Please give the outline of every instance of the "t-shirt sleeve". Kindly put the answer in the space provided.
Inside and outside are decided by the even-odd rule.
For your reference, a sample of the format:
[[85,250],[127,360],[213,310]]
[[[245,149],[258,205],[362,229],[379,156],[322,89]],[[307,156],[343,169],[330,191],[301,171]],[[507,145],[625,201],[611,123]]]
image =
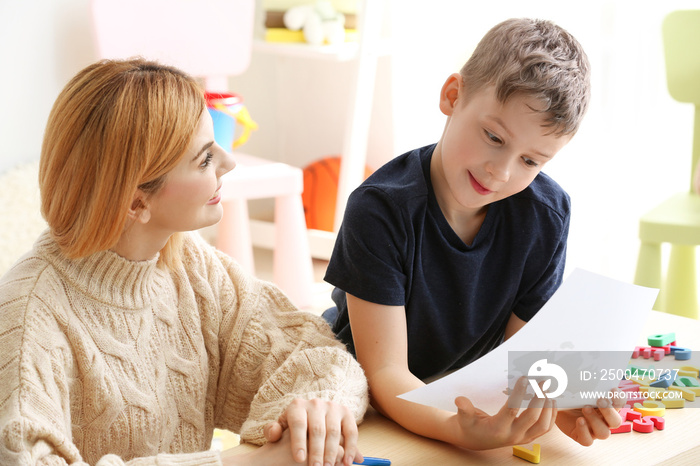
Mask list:
[[533,273],[532,285],[529,289],[516,303],[513,312],[517,317],[527,322],[538,312],[557,290],[563,281],[563,276],[565,268],[567,244],[570,220],[567,210],[567,215],[562,218],[560,224],[560,234],[552,249],[553,253],[549,262],[542,272],[538,274]]
[[361,299],[378,304],[398,306],[405,305],[407,280],[406,269],[408,254],[413,242],[403,208],[399,205],[383,190],[370,186],[357,188],[349,198],[344,217],[324,280]]

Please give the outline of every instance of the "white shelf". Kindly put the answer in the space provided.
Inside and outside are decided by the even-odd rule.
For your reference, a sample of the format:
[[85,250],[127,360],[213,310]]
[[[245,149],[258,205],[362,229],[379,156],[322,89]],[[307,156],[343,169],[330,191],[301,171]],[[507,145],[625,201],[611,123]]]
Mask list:
[[[269,54],[296,58],[326,60],[341,62],[353,60],[358,58],[359,46],[359,42],[348,42],[341,44],[316,46],[303,43],[294,43],[268,42],[257,38],[253,43],[253,49],[258,52]],[[385,56],[390,54],[391,48],[391,42],[387,39],[382,39],[376,46],[373,51],[374,56]]]
[[258,39],[253,42],[253,49],[259,52],[296,58],[317,59],[337,61],[349,61],[357,57],[359,46],[357,42],[348,42],[336,45],[327,45],[317,46],[301,43],[288,43],[268,42]]
[[[349,194],[363,181],[365,172],[369,127],[375,82],[377,59],[391,53],[391,41],[381,37],[382,16],[386,0],[360,0],[358,12],[359,41],[332,45],[314,46],[303,43],[281,43],[269,42],[259,39],[254,40],[252,49],[256,52],[270,54],[285,58],[313,59],[334,62],[342,62],[353,61],[352,84],[347,90],[350,102],[344,137],[336,208],[335,231],[339,229]],[[328,259],[332,250],[336,234],[317,230],[308,230],[311,252],[313,257]],[[255,231],[252,237],[257,238],[259,245],[269,242],[269,231],[265,231],[266,227],[257,222],[252,224]]]

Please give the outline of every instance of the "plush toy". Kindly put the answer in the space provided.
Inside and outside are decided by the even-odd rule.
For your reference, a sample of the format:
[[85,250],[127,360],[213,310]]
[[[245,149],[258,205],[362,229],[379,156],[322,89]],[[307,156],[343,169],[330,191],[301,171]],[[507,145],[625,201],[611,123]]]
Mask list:
[[344,42],[345,38],[345,18],[343,14],[334,9],[330,1],[326,0],[317,0],[315,4],[301,5],[291,8],[285,12],[283,19],[286,28],[294,31],[303,30],[304,38],[307,43],[314,45],[320,45],[326,42],[329,44],[335,44]]

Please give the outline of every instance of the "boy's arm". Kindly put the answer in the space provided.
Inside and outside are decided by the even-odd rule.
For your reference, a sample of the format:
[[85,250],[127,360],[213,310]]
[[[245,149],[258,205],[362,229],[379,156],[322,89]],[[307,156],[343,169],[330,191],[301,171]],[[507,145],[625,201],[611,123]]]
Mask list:
[[524,326],[528,323],[519,318],[513,313],[512,313],[506,326],[505,332],[504,341],[509,339],[511,337]]
[[425,384],[409,371],[407,357],[407,332],[404,306],[386,306],[368,302],[347,293],[347,302],[355,347],[358,361],[365,371],[370,387],[371,404],[380,412],[409,430],[421,435],[449,441],[442,432],[452,413],[437,410],[403,400],[396,396],[420,387]]
[[[396,396],[425,385],[409,371],[407,357],[407,332],[404,306],[386,306],[368,302],[347,294],[347,301],[357,358],[364,369],[370,386],[370,394],[373,406],[379,411],[407,429],[419,435],[447,442],[465,448],[479,450],[524,443],[528,443],[546,432],[553,426],[556,413],[550,401],[534,400],[530,407],[518,414],[519,409],[511,409],[506,405],[493,417],[472,406],[466,398],[461,397],[456,400],[459,409],[458,414],[402,400]],[[513,401],[519,404],[525,393],[525,384],[516,389]]]

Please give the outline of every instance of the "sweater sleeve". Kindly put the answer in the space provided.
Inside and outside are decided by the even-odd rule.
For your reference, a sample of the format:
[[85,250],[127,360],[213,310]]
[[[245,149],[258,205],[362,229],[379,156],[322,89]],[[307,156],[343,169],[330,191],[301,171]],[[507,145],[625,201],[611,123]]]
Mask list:
[[274,285],[248,276],[230,257],[216,251],[217,260],[225,270],[224,288],[232,288],[223,292],[220,298],[223,316],[219,335],[221,364],[217,400],[216,422],[218,426],[240,433],[242,440],[256,444],[264,444],[263,427],[277,419],[294,399],[321,399],[335,402],[349,408],[359,424],[368,406],[368,389],[364,372],[356,361],[335,338],[327,323],[319,316],[296,309],[286,296]]

